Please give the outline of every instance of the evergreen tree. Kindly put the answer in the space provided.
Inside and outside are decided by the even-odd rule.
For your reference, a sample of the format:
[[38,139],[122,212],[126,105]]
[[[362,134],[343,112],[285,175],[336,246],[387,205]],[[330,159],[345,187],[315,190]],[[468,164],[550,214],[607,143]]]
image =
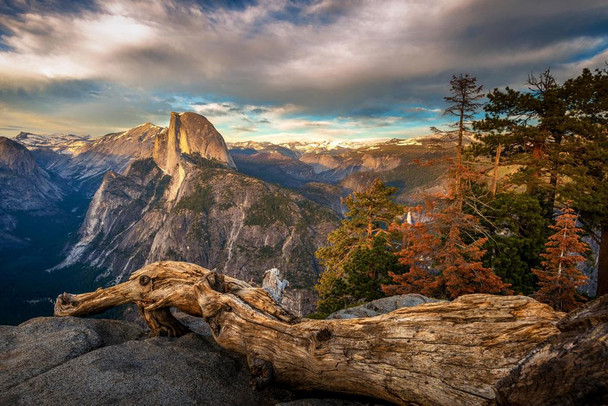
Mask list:
[[524,92],[507,88],[503,91],[495,89],[487,95],[488,101],[484,108],[486,114],[484,119],[474,123],[474,127],[484,132],[478,138],[484,143],[476,148],[480,151],[494,158],[496,167],[500,162],[501,155],[506,160],[506,164],[519,166],[519,171],[511,177],[512,183],[525,185],[527,194],[535,194],[541,197],[547,212],[551,212],[554,204],[564,145],[574,140],[575,127],[568,114],[568,108],[564,96],[564,88],[557,83],[548,69],[538,77],[531,75],[528,79],[528,91]]
[[542,268],[533,270],[539,280],[539,290],[533,295],[537,300],[552,305],[556,310],[568,312],[578,307],[583,297],[577,293],[577,288],[585,283],[587,279],[576,266],[586,259],[581,255],[588,251],[588,246],[580,238],[581,229],[576,227],[577,216],[572,208],[566,207],[561,214],[557,217],[555,225],[549,227],[557,232],[550,236],[546,245],[546,251],[543,255]]
[[348,210],[340,227],[328,235],[328,245],[317,250],[316,255],[325,269],[315,289],[321,297],[317,304],[319,313],[327,314],[353,303],[382,296],[381,284],[386,282],[387,271],[396,270],[400,267],[396,257],[392,253],[392,241],[396,234],[390,230],[390,226],[398,215],[402,213],[402,208],[392,200],[397,188],[387,186],[377,178],[370,187],[362,192],[356,192],[342,200]]
[[[402,236],[401,249],[396,254],[399,258],[399,262],[408,269],[405,273],[388,272],[393,282],[382,286],[383,291],[388,295],[419,293],[431,297],[437,297],[441,296],[439,275],[431,267],[433,256],[441,243],[441,236],[436,229],[438,225],[430,221],[424,221],[424,207],[420,205],[415,207],[407,208],[408,218],[416,218],[420,221],[406,221],[400,224],[394,223],[391,228],[399,231]],[[430,209],[433,201],[427,200],[426,208]]]
[[587,69],[579,76],[565,82],[564,87],[568,102],[568,114],[575,123],[578,136],[575,143],[566,154],[565,175],[571,180],[565,183],[562,193],[565,199],[570,199],[580,216],[580,220],[585,230],[599,244],[598,271],[598,282],[597,297],[608,293],[608,72],[604,70],[597,70],[593,73]]
[[544,215],[544,211],[536,197],[524,194],[512,192],[504,192],[496,195],[494,199],[484,202],[481,206],[481,220],[488,231],[490,237],[483,247],[486,251],[483,260],[484,266],[491,268],[505,282],[509,284],[514,292],[528,295],[533,293],[536,288],[535,277],[531,269],[540,266],[541,259],[540,255],[544,250],[544,245],[548,235],[547,231],[549,222]]
[[461,75],[450,82],[452,95],[444,98],[450,104],[445,113],[457,116],[459,121],[455,125],[458,136],[456,152],[456,161],[451,161],[446,176],[447,190],[444,194],[423,196],[424,206],[415,208],[421,221],[416,224],[403,223],[393,226],[403,234],[403,240],[398,255],[402,264],[408,266],[408,271],[402,274],[390,273],[394,283],[382,287],[387,294],[416,292],[430,296],[453,298],[466,293],[493,293],[508,292],[508,287],[488,268],[484,267],[481,259],[485,252],[482,248],[487,239],[474,237],[481,227],[478,218],[463,210],[463,205],[471,196],[471,192],[477,176],[474,164],[465,164],[462,141],[467,121],[471,120],[474,114],[481,104],[476,101],[483,97],[480,93],[482,88],[476,84],[476,78]]
[[585,68],[582,74],[559,85],[548,70],[538,78],[531,76],[528,81],[530,88],[528,92],[521,92],[507,88],[503,91],[495,90],[488,95],[489,102],[485,108],[486,114],[485,119],[475,123],[475,127],[485,133],[480,137],[482,144],[476,148],[489,155],[502,146],[504,158],[503,163],[520,167],[517,174],[510,178],[513,183],[526,184],[526,193],[541,198],[547,218],[553,217],[556,198],[571,200],[574,208],[579,212],[581,222],[587,234],[594,238],[600,247],[598,262],[598,296],[608,293],[608,120],[608,72],[604,70],[591,71]]

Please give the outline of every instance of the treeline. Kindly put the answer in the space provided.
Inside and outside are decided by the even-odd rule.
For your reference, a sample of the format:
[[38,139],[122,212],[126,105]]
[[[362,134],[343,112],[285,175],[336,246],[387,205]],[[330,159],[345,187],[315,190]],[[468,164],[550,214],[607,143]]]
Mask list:
[[[590,250],[582,236],[588,237],[599,245],[597,296],[608,293],[608,70],[584,71],[578,76],[559,84],[548,70],[537,77],[529,76],[526,90],[494,89],[485,96],[476,78],[466,75],[453,76],[445,114],[456,118],[451,129],[435,131],[454,140],[456,151],[441,162],[448,165],[444,193],[420,193],[417,205],[403,206],[392,201],[397,190],[377,180],[364,192],[356,192],[344,199],[348,212],[340,227],[328,236],[328,246],[319,249],[316,254],[325,269],[316,288],[320,296],[317,313],[322,316],[345,307],[393,294],[418,293],[433,297],[451,299],[467,293],[527,294],[562,311],[573,310],[585,299],[577,290],[588,280],[579,269],[580,263],[589,259]],[[463,141],[468,134],[474,134],[476,140],[468,145]],[[482,119],[475,120],[482,108],[485,113]]]

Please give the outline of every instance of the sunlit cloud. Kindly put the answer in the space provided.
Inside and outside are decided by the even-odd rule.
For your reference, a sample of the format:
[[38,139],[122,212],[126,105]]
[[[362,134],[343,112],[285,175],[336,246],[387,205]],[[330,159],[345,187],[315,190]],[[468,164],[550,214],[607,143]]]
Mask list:
[[[98,0],[75,5],[57,0],[45,8],[39,4],[0,7],[0,89],[1,129],[34,123],[51,133],[68,126],[96,135],[148,121],[164,122],[170,110],[190,110],[203,114],[230,136],[359,137],[384,131],[404,137],[442,122],[443,99],[452,73],[470,72],[487,88],[509,85],[522,86],[528,74],[551,67],[560,79],[579,73],[581,68],[602,66],[608,55],[608,6],[594,0],[555,0],[550,2],[466,0],[308,1],[269,0],[229,7],[216,3],[158,0]],[[74,87],[72,92],[66,91],[64,83]]]

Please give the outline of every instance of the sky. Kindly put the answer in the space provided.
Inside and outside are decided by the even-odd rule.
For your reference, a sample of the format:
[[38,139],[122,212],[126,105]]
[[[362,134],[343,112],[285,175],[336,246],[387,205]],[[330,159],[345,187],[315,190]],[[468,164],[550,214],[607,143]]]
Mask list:
[[195,111],[207,117],[228,141],[252,140],[271,141],[368,140],[378,138],[405,138],[428,134],[430,126],[442,126],[451,120],[442,114],[452,74],[470,73],[487,89],[506,87],[524,88],[528,75],[550,68],[559,81],[578,75],[583,68],[603,68],[608,58],[608,0],[374,0],[242,1],[110,0],[60,1],[0,0],[0,135],[14,136],[19,132],[89,134],[93,136],[124,130],[145,122],[167,125],[171,111]]

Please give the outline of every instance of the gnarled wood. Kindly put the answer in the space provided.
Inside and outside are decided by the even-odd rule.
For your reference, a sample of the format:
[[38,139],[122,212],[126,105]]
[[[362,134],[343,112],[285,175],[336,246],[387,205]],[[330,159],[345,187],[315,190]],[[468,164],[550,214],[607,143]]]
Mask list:
[[542,340],[558,333],[555,324],[563,314],[524,296],[466,295],[452,302],[432,303],[398,310],[388,314],[371,318],[340,320],[297,320],[279,307],[267,292],[236,279],[220,275],[192,264],[173,262],[161,262],[146,266],[132,275],[128,282],[109,288],[79,295],[60,294],[55,307],[55,315],[86,315],[128,302],[137,303],[154,333],[172,335],[184,333],[166,309],[175,307],[191,315],[204,317],[209,323],[216,341],[225,348],[246,355],[252,374],[252,386],[260,387],[274,381],[305,390],[323,390],[370,396],[401,404],[477,405],[491,403],[495,397],[493,385],[503,377]]
[[[173,307],[191,315],[201,317],[201,310],[194,292],[194,285],[212,271],[190,263],[170,261],[163,261],[148,265],[133,273],[128,281],[111,287],[77,295],[64,293],[57,298],[54,308],[54,316],[84,316],[97,314],[114,307],[129,303],[135,303],[146,321],[153,335],[180,336],[189,331],[170,314],[169,308]],[[226,276],[222,281],[223,286],[215,286],[219,290],[232,292],[240,298],[257,306],[263,311],[284,322],[293,322],[296,318],[283,309],[277,306],[271,296],[263,289],[255,288],[243,281]]]

